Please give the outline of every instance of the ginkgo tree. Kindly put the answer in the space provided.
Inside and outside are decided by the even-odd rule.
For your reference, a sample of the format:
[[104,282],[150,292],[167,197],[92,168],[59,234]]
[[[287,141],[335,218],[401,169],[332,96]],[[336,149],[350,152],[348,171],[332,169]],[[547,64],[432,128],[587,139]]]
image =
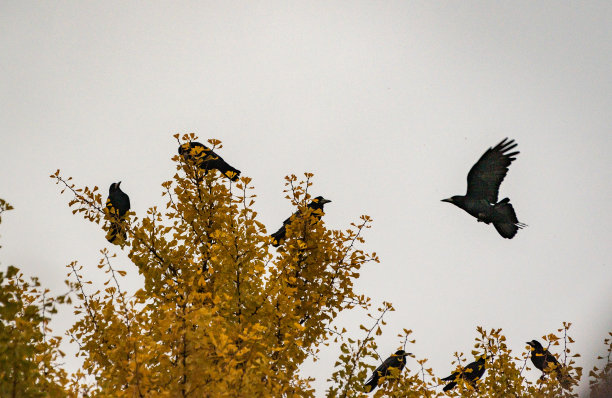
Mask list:
[[[82,316],[69,332],[79,343],[84,360],[83,373],[95,376],[95,385],[79,387],[93,393],[117,396],[308,396],[314,393],[309,380],[299,374],[300,365],[330,338],[333,320],[341,311],[357,306],[368,307],[368,299],[353,292],[353,283],[364,263],[378,260],[375,253],[369,254],[361,250],[362,233],[371,223],[366,215],[343,231],[326,229],[307,206],[310,199],[311,173],[301,182],[294,176],[287,177],[287,197],[301,213],[287,228],[287,237],[276,254],[271,253],[267,230],[256,218],[251,182],[247,176],[234,184],[180,156],[175,156],[177,172],[173,180],[161,183],[167,203],[164,209],[150,208],[142,218],[128,212],[126,246],[129,258],[144,278],[144,287],[130,297],[119,287],[120,272],[111,265],[111,255],[104,249],[100,265],[109,273],[109,283],[100,291],[88,294],[82,268],[76,262],[69,265],[72,279],[71,286],[81,299],[76,313]],[[75,195],[69,204],[88,220],[110,228],[99,188],[77,188],[57,172],[52,177]],[[219,141],[210,140],[213,150],[220,147]],[[196,136],[183,136],[184,141],[194,141]]]
[[[160,185],[166,202],[164,208],[150,207],[143,216],[131,211],[120,221],[127,237],[118,241],[132,263],[145,280],[136,294],[129,294],[120,284],[125,271],[118,269],[109,249],[102,250],[99,267],[106,272],[107,280],[96,286],[84,268],[76,262],[68,264],[70,289],[78,298],[74,311],[78,319],[67,333],[78,345],[83,365],[66,386],[66,393],[75,396],[125,397],[272,397],[316,396],[310,379],[299,372],[306,360],[315,358],[323,345],[336,344],[340,352],[326,392],[329,397],[367,396],[362,384],[384,358],[378,355],[377,340],[383,338],[384,316],[394,308],[389,302],[374,309],[371,299],[354,291],[354,284],[364,264],[378,261],[377,254],[365,252],[363,234],[373,221],[365,214],[344,229],[328,229],[323,218],[309,207],[313,175],[307,172],[300,180],[294,175],[286,177],[286,197],[297,210],[280,247],[272,249],[268,230],[257,219],[252,180],[243,176],[235,184],[216,171],[206,170],[188,157],[175,155],[176,175]],[[457,388],[443,394],[442,382],[427,365],[427,358],[415,358],[402,373],[393,368],[370,396],[423,397],[455,396],[520,397],[577,396],[573,389],[582,376],[570,352],[569,324],[564,324],[557,334],[547,334],[543,340],[552,345],[564,344],[563,370],[573,379],[571,389],[565,389],[550,375],[534,382],[526,379],[529,351],[513,355],[501,330],[478,329],[473,354],[487,355],[487,372],[476,385],[459,381]],[[78,187],[58,171],[50,176],[73,197],[68,201],[74,212],[108,231],[114,218],[106,209],[99,187]],[[341,312],[359,308],[370,313],[372,324],[361,325],[362,335],[352,335],[334,322]],[[416,344],[406,328],[397,336],[398,348]],[[198,140],[194,134],[175,136],[179,145]],[[455,366],[464,367],[471,357],[457,352]],[[213,151],[222,147],[218,140],[208,140]]]
[[[22,272],[16,266],[8,266],[5,271],[0,271],[0,397],[66,397],[66,387],[69,381],[66,373],[58,364],[64,355],[59,348],[61,337],[50,335],[48,324],[51,317],[56,311],[56,304],[64,302],[65,296],[52,296],[49,290],[44,288],[36,277],[26,279]],[[0,214],[14,208],[7,202],[0,198]]]

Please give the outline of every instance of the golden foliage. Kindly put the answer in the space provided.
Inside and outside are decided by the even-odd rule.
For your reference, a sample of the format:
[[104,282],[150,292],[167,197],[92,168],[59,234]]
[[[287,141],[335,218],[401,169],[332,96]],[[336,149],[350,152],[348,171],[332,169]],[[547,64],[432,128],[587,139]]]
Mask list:
[[604,343],[607,347],[607,351],[605,357],[600,355],[597,359],[606,361],[602,364],[600,369],[596,366],[589,372],[589,376],[593,379],[589,381],[591,390],[591,398],[604,398],[612,396],[612,332],[610,332],[608,337],[604,339]]
[[[49,297],[49,290],[42,288],[37,278],[26,280],[18,268],[10,265],[4,272],[0,272],[0,397],[66,397],[65,387],[68,382],[66,372],[57,366],[57,361],[65,355],[59,350],[60,337],[50,336],[47,324],[52,314],[56,313],[56,302],[64,302],[64,297]],[[8,203],[0,199],[0,212],[13,209]]]
[[[100,291],[86,293],[86,280],[78,263],[69,264],[72,289],[80,299],[75,311],[80,317],[68,333],[79,343],[84,368],[71,377],[72,394],[106,397],[313,397],[312,380],[299,374],[300,366],[309,358],[315,358],[322,344],[339,344],[340,353],[326,395],[330,397],[366,397],[363,384],[380,361],[376,340],[383,332],[385,314],[395,309],[385,301],[372,317],[373,325],[360,325],[365,337],[355,338],[333,324],[340,312],[357,308],[370,311],[371,299],[355,292],[352,288],[364,263],[378,262],[377,254],[362,251],[363,231],[370,227],[371,219],[365,215],[345,230],[329,230],[318,214],[308,207],[313,174],[306,173],[301,181],[294,175],[286,177],[286,197],[296,209],[282,245],[274,252],[265,226],[258,221],[251,179],[243,176],[235,185],[215,171],[201,170],[195,157],[174,156],[177,171],[172,180],[161,183],[166,208],[151,207],[140,219],[131,211],[123,222],[128,238],[120,244],[129,251],[129,259],[143,276],[145,285],[133,296],[121,290],[119,281],[125,272],[112,267],[109,252],[103,249],[99,266],[109,275]],[[392,369],[370,396],[411,397],[576,397],[574,390],[582,375],[569,352],[573,339],[566,334],[571,325],[565,324],[555,333],[541,337],[550,347],[563,348],[562,367],[533,382],[523,374],[531,365],[527,348],[517,357],[511,352],[500,329],[485,330],[479,327],[472,355],[487,355],[486,372],[475,385],[460,380],[452,391],[442,392],[443,381],[427,366],[427,358],[417,359],[402,372]],[[111,220],[97,187],[78,188],[58,172],[50,176],[75,196],[68,202],[75,212],[108,230]],[[474,358],[455,352],[454,366],[461,369]],[[398,337],[398,347],[415,344],[406,328]],[[180,144],[197,139],[194,134],[175,137]],[[221,148],[220,140],[208,141],[213,150]],[[596,370],[591,375],[597,379],[603,376]]]
[[[127,296],[118,283],[121,273],[111,266],[109,253],[104,250],[101,266],[110,275],[105,288],[91,295],[86,292],[82,269],[75,263],[70,264],[73,289],[81,300],[76,310],[81,317],[69,332],[79,342],[84,360],[84,373],[95,376],[96,383],[88,386],[84,381],[80,387],[95,396],[243,396],[247,397],[314,396],[310,381],[299,374],[300,365],[331,337],[330,325],[340,312],[357,305],[367,307],[367,301],[353,292],[353,282],[364,263],[378,260],[375,254],[367,254],[360,249],[361,234],[371,221],[366,215],[345,231],[327,230],[308,207],[312,174],[306,174],[303,181],[292,175],[286,181],[288,197],[300,213],[287,228],[287,237],[276,255],[270,252],[270,239],[263,224],[257,221],[250,178],[243,177],[234,185],[215,172],[205,172],[187,159],[175,155],[177,172],[172,180],[162,184],[167,203],[164,211],[152,206],[140,220],[132,213],[127,226],[129,257],[144,278],[144,287],[133,297]],[[107,217],[97,188],[77,188],[57,172],[52,177],[75,195],[70,205],[88,220],[101,224]],[[195,136],[184,136],[182,140],[194,140]],[[210,142],[214,149],[220,142]]]

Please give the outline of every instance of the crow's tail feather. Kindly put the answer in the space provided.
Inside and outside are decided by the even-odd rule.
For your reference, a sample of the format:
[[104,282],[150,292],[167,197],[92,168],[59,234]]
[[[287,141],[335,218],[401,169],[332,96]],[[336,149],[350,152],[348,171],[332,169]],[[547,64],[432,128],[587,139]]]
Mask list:
[[571,376],[567,373],[566,369],[560,369],[557,374],[557,378],[562,388],[569,390],[573,384],[573,380]]
[[223,166],[220,170],[224,175],[230,179],[230,180],[235,182],[238,181],[241,171],[233,167],[226,163],[225,162],[224,167]]
[[285,238],[286,232],[285,226],[283,225],[279,230],[274,233],[270,235],[272,239],[272,244],[274,247],[278,247],[283,239]]
[[378,385],[378,377],[374,374],[364,385],[364,390],[368,393],[373,391]]
[[443,389],[444,392],[445,390],[445,392],[450,390],[454,388],[455,387],[457,383],[453,381],[453,382],[450,383],[446,385]]
[[118,236],[121,236],[124,242],[127,238],[127,234],[125,230],[123,229],[119,223],[112,223],[106,236],[106,238],[109,242],[114,244],[116,241]]
[[508,198],[505,198],[495,205],[496,219],[493,223],[495,228],[501,236],[507,239],[511,239],[515,236],[519,229],[526,227],[527,225],[519,222],[513,207]]

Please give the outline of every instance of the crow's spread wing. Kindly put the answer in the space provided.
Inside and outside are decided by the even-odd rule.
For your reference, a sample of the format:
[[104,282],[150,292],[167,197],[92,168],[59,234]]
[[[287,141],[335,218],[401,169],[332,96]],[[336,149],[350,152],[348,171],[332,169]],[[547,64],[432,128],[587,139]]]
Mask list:
[[520,151],[509,152],[518,145],[513,141],[506,138],[494,147],[487,150],[470,170],[467,177],[468,186],[466,196],[476,199],[485,199],[490,203],[497,203],[499,188],[508,171],[509,165],[516,159],[515,157]]

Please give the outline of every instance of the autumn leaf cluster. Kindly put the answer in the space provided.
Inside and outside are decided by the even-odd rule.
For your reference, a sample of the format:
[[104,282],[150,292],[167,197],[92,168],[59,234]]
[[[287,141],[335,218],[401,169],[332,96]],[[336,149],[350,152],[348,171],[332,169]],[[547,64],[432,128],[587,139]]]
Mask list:
[[50,318],[56,311],[56,304],[63,302],[65,297],[51,297],[48,289],[44,289],[36,278],[27,280],[17,267],[9,266],[4,272],[0,272],[0,397],[62,397],[66,395],[65,391],[68,381],[66,371],[54,365],[65,355],[59,348],[61,337],[49,335],[48,323]]
[[[363,382],[389,353],[379,353],[377,343],[384,337],[385,315],[394,310],[390,302],[375,306],[371,299],[353,290],[362,266],[380,261],[375,253],[365,252],[363,235],[373,221],[364,214],[345,229],[332,229],[310,207],[313,174],[286,176],[285,193],[297,214],[287,226],[287,237],[278,249],[273,249],[265,226],[258,219],[254,189],[248,176],[234,183],[215,171],[207,171],[182,156],[175,155],[176,172],[172,179],[161,184],[165,207],[150,207],[143,215],[130,211],[121,222],[127,236],[115,248],[125,250],[131,263],[118,268],[113,252],[103,248],[98,266],[106,274],[106,280],[93,282],[89,268],[76,262],[68,264],[68,285],[77,320],[65,334],[78,346],[83,366],[69,377],[58,364],[63,354],[59,350],[60,337],[50,337],[47,322],[61,298],[51,298],[35,279],[28,284],[14,267],[1,274],[0,337],[9,349],[0,350],[0,395],[7,397],[11,382],[20,386],[20,396],[179,397],[315,397],[312,380],[299,371],[306,360],[316,360],[320,349],[331,344],[340,351],[326,393],[330,397],[365,397]],[[427,358],[414,358],[403,373],[394,369],[371,396],[420,397],[458,396],[571,397],[582,374],[571,352],[570,324],[565,324],[555,333],[542,338],[552,348],[563,348],[561,361],[574,386],[564,390],[555,376],[532,381],[525,376],[529,354],[527,349],[517,356],[508,348],[503,331],[478,329],[472,354],[457,353],[449,368],[465,366],[477,354],[487,354],[487,371],[476,387],[462,382],[448,394],[441,391],[442,381],[427,365]],[[72,211],[108,232],[113,216],[106,211],[99,187],[78,187],[58,171],[51,176],[70,197]],[[360,309],[371,315],[357,334],[338,327],[335,322],[340,313]],[[120,284],[128,266],[142,274],[144,283],[136,292],[128,292]],[[408,328],[397,335],[397,346],[408,350],[415,342]],[[610,371],[610,355],[606,366],[591,373],[595,390]],[[176,136],[178,143],[196,141],[195,135]],[[218,140],[207,141],[215,151],[222,147]]]

